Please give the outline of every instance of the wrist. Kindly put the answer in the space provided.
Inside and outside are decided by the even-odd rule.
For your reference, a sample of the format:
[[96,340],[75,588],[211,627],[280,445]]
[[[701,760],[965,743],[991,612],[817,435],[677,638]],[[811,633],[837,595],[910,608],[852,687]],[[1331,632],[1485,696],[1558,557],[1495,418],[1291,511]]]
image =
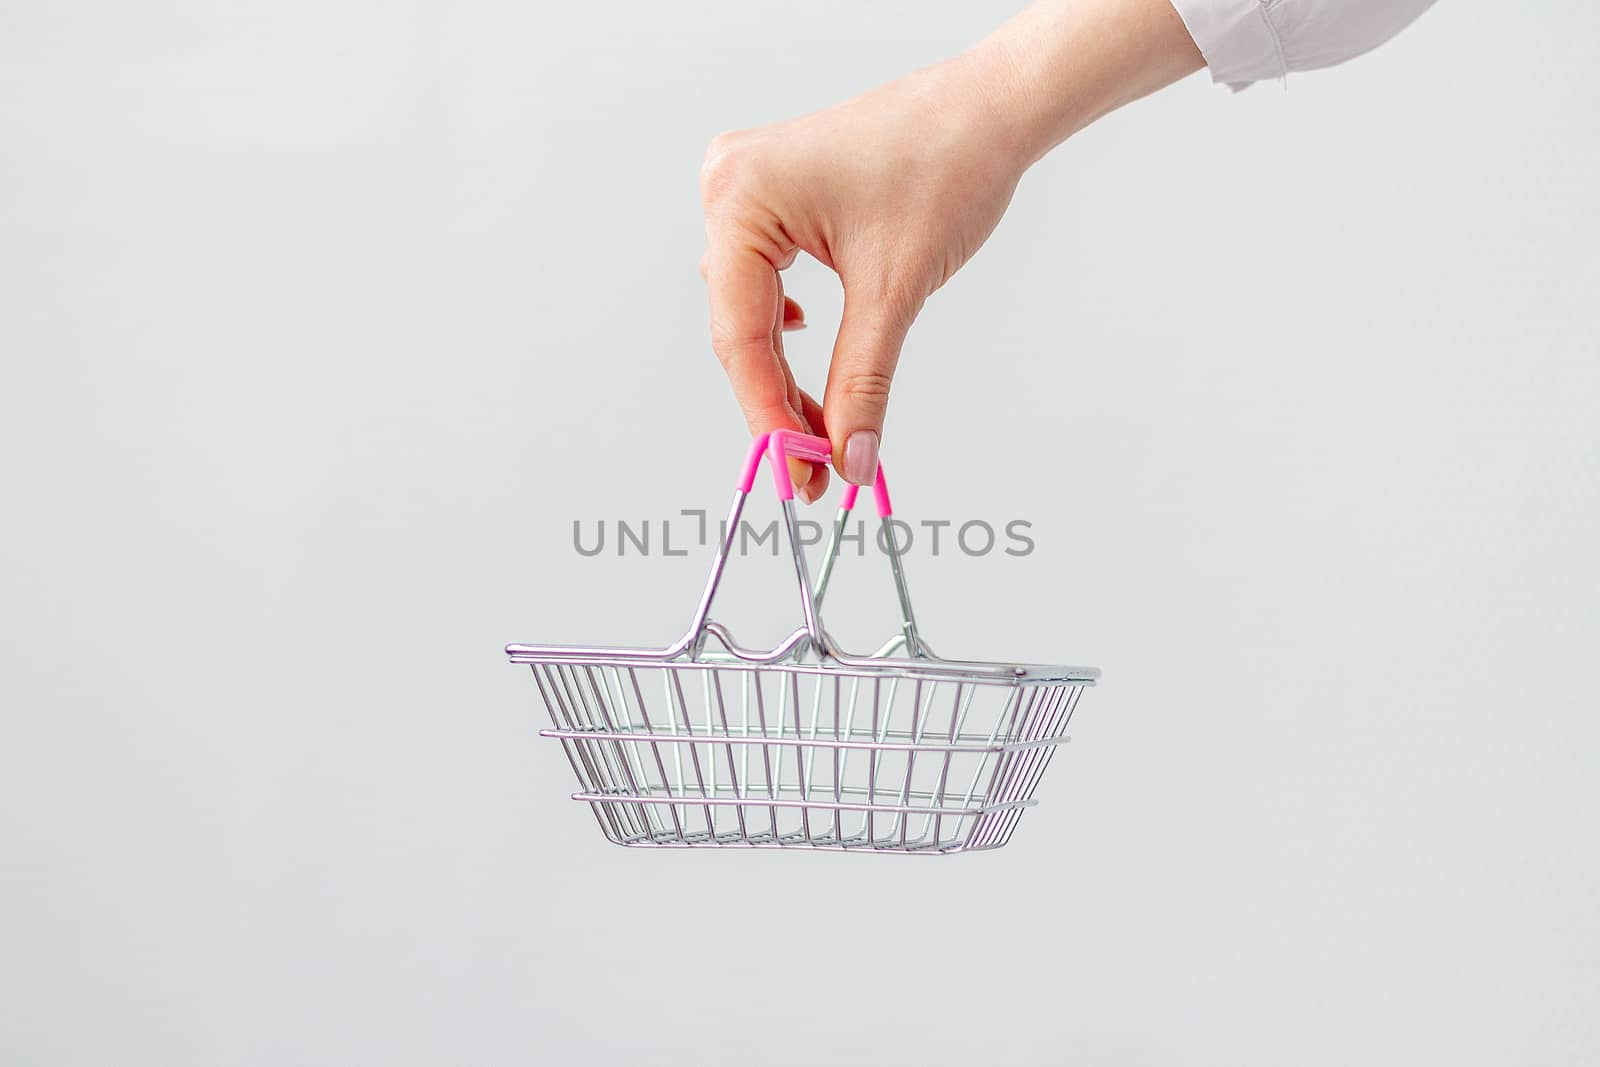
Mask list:
[[1001,168],[1019,177],[1049,149],[1040,145],[1045,136],[1037,102],[1032,98],[1035,91],[1009,50],[991,41],[986,42],[941,64],[930,71],[940,83],[940,120],[964,130],[962,139],[972,151],[983,154]]

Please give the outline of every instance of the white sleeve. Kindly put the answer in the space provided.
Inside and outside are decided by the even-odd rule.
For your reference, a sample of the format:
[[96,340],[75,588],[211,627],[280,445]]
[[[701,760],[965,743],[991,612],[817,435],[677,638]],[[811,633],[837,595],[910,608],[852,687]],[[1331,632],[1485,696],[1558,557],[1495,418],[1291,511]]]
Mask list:
[[1377,47],[1404,28],[1430,6],[1433,0],[1170,0],[1205,59],[1214,80],[1239,89],[1258,80],[1283,78],[1288,72],[1332,66]]

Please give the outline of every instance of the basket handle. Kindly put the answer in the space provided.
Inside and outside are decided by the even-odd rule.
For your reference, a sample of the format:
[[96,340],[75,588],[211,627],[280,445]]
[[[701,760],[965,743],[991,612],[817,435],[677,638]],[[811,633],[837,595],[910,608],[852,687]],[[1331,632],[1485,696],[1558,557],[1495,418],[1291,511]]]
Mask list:
[[[872,489],[879,518],[887,519],[893,515],[892,506],[882,468],[880,462]],[[847,486],[841,502],[841,510],[849,512],[855,506],[860,486],[852,483]]]
[[[818,607],[834,564],[845,519],[857,499],[859,486],[848,486],[825,557],[821,580],[813,587],[800,539],[793,502],[794,488],[787,461],[790,457],[823,464],[831,460],[832,448],[827,439],[787,429],[760,434],[754,439],[746,457],[720,545],[691,625],[684,638],[667,652],[688,651],[692,660],[698,658],[707,633],[715,633],[731,651],[743,658],[773,658],[793,649],[802,638],[808,638],[818,653],[849,659],[832,645],[821,624]],[[794,562],[805,624],[772,652],[754,656],[735,648],[724,631],[709,620],[709,612],[736,535],[745,500],[752,491],[762,457],[769,459]],[[902,614],[902,640],[911,656],[927,655],[916,629],[896,539],[890,527],[888,542],[891,567]],[[887,524],[893,513],[881,461],[874,482],[874,496],[881,519]]]
[[[740,491],[748,494],[752,489],[763,454],[769,458],[778,497],[782,501],[792,500],[795,494],[792,478],[784,459],[795,458],[823,464],[830,462],[832,455],[832,444],[825,438],[788,430],[778,430],[756,436],[747,455],[739,484]],[[878,513],[882,519],[892,516],[892,508],[881,462],[874,480],[873,491]],[[847,511],[855,506],[860,486],[848,484],[840,507]]]

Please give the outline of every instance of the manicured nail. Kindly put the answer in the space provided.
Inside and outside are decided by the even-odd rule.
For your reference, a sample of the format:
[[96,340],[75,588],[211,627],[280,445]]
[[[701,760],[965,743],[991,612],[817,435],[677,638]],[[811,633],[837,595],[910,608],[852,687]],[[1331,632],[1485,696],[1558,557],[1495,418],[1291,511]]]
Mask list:
[[846,442],[844,458],[844,474],[847,480],[855,484],[864,486],[873,484],[877,470],[879,437],[876,432],[869,430],[860,430],[851,434]]
[[803,486],[799,487],[796,492],[807,505],[815,503],[820,495],[814,484],[819,480],[813,477],[812,481]]
[[805,495],[808,486],[813,477],[813,472],[810,464],[802,460],[790,458],[787,462],[791,480],[797,494],[809,503],[812,498]]
[[783,332],[798,332],[807,329],[807,324],[802,320],[788,320],[783,325]]

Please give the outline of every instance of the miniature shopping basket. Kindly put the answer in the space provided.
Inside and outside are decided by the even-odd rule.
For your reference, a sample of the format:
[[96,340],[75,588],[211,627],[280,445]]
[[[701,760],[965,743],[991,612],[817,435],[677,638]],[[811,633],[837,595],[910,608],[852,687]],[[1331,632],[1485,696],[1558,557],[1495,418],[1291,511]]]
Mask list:
[[[529,664],[555,727],[540,734],[560,741],[581,786],[572,799],[588,803],[608,840],[629,846],[748,847],[935,855],[992,849],[1006,844],[1064,734],[1080,695],[1099,675],[1091,668],[961,662],[936,658],[916,630],[881,465],[873,488],[902,614],[901,632],[870,656],[841,651],[818,617],[857,487],[847,488],[814,586],[802,548],[786,456],[826,463],[831,449],[826,439],[780,430],[758,438],[750,450],[703,594],[686,634],[664,650],[511,644],[506,650],[512,662]],[[774,475],[798,582],[803,624],[770,651],[746,650],[709,613],[763,455]]]

